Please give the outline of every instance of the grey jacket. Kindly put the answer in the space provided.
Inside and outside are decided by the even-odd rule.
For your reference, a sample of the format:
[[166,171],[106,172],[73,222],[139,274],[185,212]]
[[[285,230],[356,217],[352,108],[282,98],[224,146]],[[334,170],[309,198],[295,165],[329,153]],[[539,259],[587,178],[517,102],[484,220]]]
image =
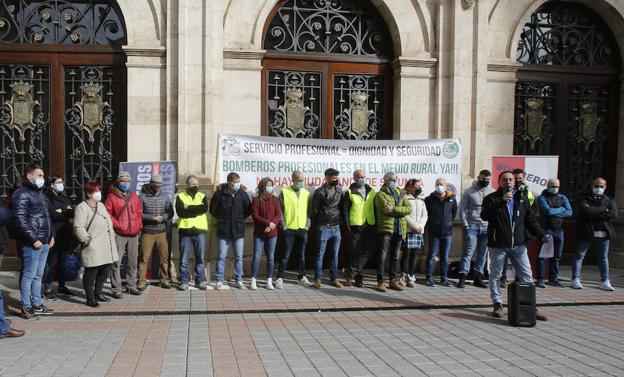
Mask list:
[[472,186],[466,189],[462,195],[459,210],[459,217],[464,227],[468,227],[470,225],[488,225],[488,222],[483,220],[481,217],[481,208],[484,197],[495,191],[490,185],[482,189],[478,184],[478,181],[474,180]]
[[[155,195],[148,190],[146,185],[144,185],[139,196],[143,210],[142,218],[143,222],[143,233],[152,234],[156,234],[166,232],[166,221],[172,218],[174,213],[172,203],[169,197],[161,189]],[[154,218],[159,215],[163,217],[163,221],[159,223]]]
[[[75,207],[74,228],[74,234],[79,242],[87,245],[82,250],[81,256],[83,267],[95,267],[107,264],[111,264],[119,259],[118,253],[115,240],[115,233],[111,219],[105,207],[102,203],[98,203],[96,208],[92,208],[84,201]],[[87,231],[90,222],[91,225]]]

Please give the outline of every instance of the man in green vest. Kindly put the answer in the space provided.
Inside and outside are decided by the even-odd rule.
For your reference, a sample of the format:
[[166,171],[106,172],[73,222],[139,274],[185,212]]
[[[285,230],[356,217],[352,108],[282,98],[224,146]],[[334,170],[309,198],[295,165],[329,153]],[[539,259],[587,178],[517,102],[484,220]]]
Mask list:
[[275,288],[279,289],[283,289],[283,278],[295,241],[299,240],[299,267],[298,280],[303,286],[308,286],[310,283],[306,276],[305,259],[305,250],[308,238],[308,232],[311,223],[310,216],[310,194],[308,190],[304,188],[304,176],[302,172],[298,171],[294,171],[291,176],[292,180],[291,185],[283,188],[279,195],[279,199],[281,206],[284,220],[283,225],[283,234],[285,241],[285,251],[279,266]]
[[359,169],[353,172],[353,182],[345,192],[342,199],[342,212],[350,246],[350,258],[349,265],[345,271],[345,282],[347,286],[351,286],[353,278],[355,280],[354,285],[359,288],[363,287],[363,282],[362,271],[369,257],[370,250],[374,250],[374,235],[375,215],[374,200],[376,195],[376,191],[366,183],[366,174],[363,170]]
[[207,215],[208,207],[208,202],[205,194],[199,191],[199,181],[193,174],[186,179],[187,187],[184,192],[179,193],[176,198],[176,202],[175,206],[178,217],[179,240],[180,250],[180,281],[179,290],[187,290],[189,278],[189,255],[194,250],[195,262],[195,287],[206,291],[207,286],[204,268],[204,261],[206,241],[206,234],[208,231],[208,219]]

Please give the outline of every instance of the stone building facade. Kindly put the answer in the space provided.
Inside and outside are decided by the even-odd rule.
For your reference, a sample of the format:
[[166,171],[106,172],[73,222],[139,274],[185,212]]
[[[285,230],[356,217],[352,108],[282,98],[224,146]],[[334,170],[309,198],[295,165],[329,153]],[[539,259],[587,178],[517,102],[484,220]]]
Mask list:
[[[624,206],[624,181],[618,178],[624,170],[624,132],[618,131],[624,121],[621,89],[624,36],[624,0],[578,0],[574,1],[508,0],[136,0],[99,1],[87,0],[83,3],[105,3],[113,6],[123,37],[84,47],[79,33],[78,42],[38,46],[31,31],[23,41],[5,39],[0,28],[0,65],[44,62],[40,56],[52,50],[64,54],[78,52],[91,56],[80,65],[98,64],[98,54],[109,53],[120,61],[118,78],[122,92],[113,99],[127,104],[118,109],[113,126],[121,130],[121,136],[112,140],[121,161],[177,160],[180,178],[192,173],[200,176],[207,190],[211,189],[219,132],[254,135],[271,134],[271,115],[283,99],[268,98],[273,71],[326,70],[350,77],[361,74],[383,78],[383,128],[376,137],[399,139],[460,138],[463,146],[463,186],[468,186],[479,170],[491,167],[491,156],[517,153],[566,155],[559,166],[566,179],[562,186],[578,191],[589,173],[571,174],[584,169],[608,176],[611,194]],[[308,32],[320,31],[316,39],[325,42],[341,30],[332,23],[314,25],[302,8],[341,14],[352,23],[360,22],[360,43],[365,39],[366,28],[374,29],[373,52],[356,53],[349,48],[327,51],[316,45],[310,53],[279,47],[279,41],[271,40],[276,24],[289,28],[297,17],[310,22]],[[321,119],[326,129],[338,90],[328,74],[319,89],[327,98]],[[50,168],[68,172],[68,158],[56,144],[47,149]],[[51,119],[59,115],[59,123],[48,128],[65,145],[70,142],[63,135],[63,112],[74,104],[66,100],[64,109],[62,103],[51,110]],[[577,28],[577,35],[556,34],[563,24]],[[580,142],[568,140],[574,132],[589,149],[572,152]],[[0,0],[0,20],[11,12],[1,8],[17,1]],[[338,131],[330,130],[316,137],[337,137]],[[614,255],[624,251],[621,241],[613,246]],[[109,51],[98,50],[100,44],[111,44]],[[306,36],[283,30],[295,39]],[[586,94],[582,99],[571,95],[580,91]],[[349,15],[365,14],[358,22]],[[521,41],[528,52],[517,52]],[[11,175],[7,164],[1,173]],[[579,130],[570,131],[575,120]]]

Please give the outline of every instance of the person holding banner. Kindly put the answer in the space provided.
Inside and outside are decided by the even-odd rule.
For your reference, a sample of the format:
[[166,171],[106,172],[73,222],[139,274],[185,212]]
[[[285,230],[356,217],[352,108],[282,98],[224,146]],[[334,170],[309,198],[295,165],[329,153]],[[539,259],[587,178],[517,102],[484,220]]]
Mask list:
[[188,289],[189,276],[189,260],[191,252],[194,252],[195,268],[195,287],[201,290],[206,290],[207,288],[204,265],[204,261],[206,244],[206,234],[209,230],[208,213],[208,203],[206,195],[199,191],[199,180],[195,175],[189,175],[186,180],[187,189],[176,196],[175,210],[178,216],[178,226],[180,257],[180,283],[178,286],[178,290],[184,291]]
[[422,192],[423,183],[421,179],[409,179],[404,188],[405,195],[411,205],[411,213],[405,217],[407,224],[407,236],[402,245],[401,262],[401,273],[400,284],[411,288],[415,287],[416,253],[424,248],[424,231],[428,217],[425,201],[425,196]]
[[139,295],[142,293],[136,288],[137,280],[138,246],[139,236],[143,227],[142,219],[143,215],[142,207],[139,198],[136,193],[130,190],[131,176],[129,172],[122,171],[118,173],[117,181],[110,189],[104,204],[112,220],[116,235],[116,243],[119,254],[118,260],[113,263],[112,270],[111,286],[113,287],[113,297],[119,299],[123,297],[122,289],[122,282],[120,269],[123,257],[127,252],[126,286],[127,292],[133,295]]
[[274,182],[269,178],[263,178],[259,183],[257,189],[257,195],[252,201],[252,217],[254,221],[254,254],[252,264],[252,270],[250,287],[253,291],[257,289],[256,279],[259,270],[260,260],[263,253],[266,252],[266,265],[267,275],[266,288],[270,290],[274,289],[272,282],[272,277],[274,266],[274,256],[277,240],[277,227],[282,217],[282,213],[279,201],[273,194]]
[[615,200],[604,194],[607,186],[607,182],[604,178],[598,177],[593,180],[591,184],[591,190],[580,202],[578,207],[580,214],[579,223],[579,236],[577,252],[572,272],[573,288],[578,289],[582,289],[583,287],[580,281],[583,260],[589,248],[592,247],[597,257],[601,278],[600,289],[607,291],[615,291],[609,280],[609,269],[608,254],[610,242],[615,236],[615,231],[612,223],[618,216],[618,209]]
[[329,266],[330,280],[330,284],[338,289],[344,287],[337,279],[338,261],[341,238],[340,225],[342,219],[340,206],[342,197],[342,190],[338,178],[339,172],[332,167],[324,171],[325,181],[323,185],[316,189],[312,197],[311,206],[311,218],[312,222],[317,229],[317,235],[318,249],[315,267],[315,277],[314,288],[321,289],[321,284],[323,261],[327,247],[331,244],[331,252]]
[[542,224],[547,233],[553,238],[554,246],[554,254],[552,258],[544,258],[538,257],[537,287],[541,288],[545,288],[545,281],[544,277],[546,260],[550,259],[550,268],[548,282],[550,285],[558,287],[566,287],[558,280],[559,262],[563,252],[564,242],[563,219],[573,216],[572,208],[567,197],[559,192],[560,182],[557,178],[550,178],[547,183],[547,189],[543,191],[538,201]]
[[401,250],[402,242],[406,239],[408,230],[406,218],[411,212],[412,208],[409,202],[397,185],[397,175],[392,172],[387,172],[383,178],[383,185],[375,198],[375,208],[376,230],[378,235],[379,255],[377,270],[378,291],[383,292],[388,292],[383,278],[386,259],[390,256],[389,275],[389,288],[394,290],[401,291],[403,290],[396,278],[397,273],[399,269],[399,261]]
[[375,223],[374,204],[374,199],[376,195],[376,191],[366,183],[366,174],[363,170],[359,169],[354,171],[353,176],[354,181],[345,192],[341,201],[343,220],[346,227],[350,243],[351,258],[348,266],[345,271],[345,284],[351,287],[352,279],[356,279],[354,285],[359,288],[363,287],[363,280],[362,271],[369,257],[370,250],[374,250],[374,228]]
[[277,278],[275,288],[279,289],[283,289],[283,278],[294,244],[297,240],[300,242],[299,251],[299,265],[298,280],[301,285],[306,286],[310,284],[306,276],[305,259],[305,250],[308,238],[308,232],[311,224],[310,215],[310,194],[308,190],[304,188],[304,176],[302,172],[298,171],[293,171],[291,178],[292,182],[291,185],[283,188],[280,193],[279,198],[284,220],[283,227],[283,236],[285,240],[285,251],[278,268]]
[[162,177],[158,174],[152,174],[149,184],[143,185],[141,190],[140,199],[143,210],[143,233],[141,237],[141,258],[139,266],[139,279],[138,290],[145,290],[147,279],[147,270],[154,246],[158,249],[160,266],[159,271],[160,280],[159,285],[162,288],[167,289],[171,288],[168,275],[169,264],[168,257],[168,247],[166,222],[173,217],[173,207],[170,199],[161,189],[163,181]]
[[251,202],[245,188],[241,186],[239,174],[232,172],[227,175],[227,183],[220,185],[216,191],[210,202],[209,212],[216,219],[217,223],[218,254],[216,262],[215,274],[217,280],[216,289],[223,289],[225,260],[229,246],[231,245],[235,254],[235,274],[236,284],[239,289],[244,289],[243,278],[243,267],[244,237],[245,228],[244,224],[244,220],[251,215]]
[[446,181],[443,177],[435,180],[435,190],[425,200],[428,216],[427,226],[429,247],[427,259],[426,276],[426,284],[430,287],[435,287],[435,282],[432,276],[435,263],[435,257],[440,256],[440,284],[443,286],[450,286],[453,284],[447,279],[448,265],[448,257],[452,242],[453,220],[457,213],[458,208],[456,199],[454,193],[446,189]]

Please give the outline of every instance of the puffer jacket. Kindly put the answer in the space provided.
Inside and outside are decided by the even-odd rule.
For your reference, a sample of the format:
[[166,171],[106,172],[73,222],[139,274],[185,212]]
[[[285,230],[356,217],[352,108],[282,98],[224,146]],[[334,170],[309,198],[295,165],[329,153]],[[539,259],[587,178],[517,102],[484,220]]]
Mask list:
[[496,190],[490,186],[484,187],[479,186],[478,182],[476,179],[472,184],[472,186],[466,189],[461,196],[461,202],[459,206],[459,218],[462,222],[463,226],[467,227],[471,225],[487,226],[487,222],[481,218],[481,208],[484,198]]
[[[420,234],[424,233],[424,230],[427,222],[428,216],[425,202],[424,201],[425,197],[424,193],[420,193],[417,197],[407,193],[406,197],[411,205],[412,207],[411,211],[409,215],[405,217],[407,224],[408,229],[408,233],[415,233]],[[421,228],[423,230],[419,233],[415,232],[417,228]]]
[[18,243],[24,246],[30,246],[39,240],[44,244],[48,244],[55,235],[55,231],[48,210],[48,200],[42,190],[37,188],[34,184],[25,179],[22,186],[13,194],[12,199],[15,227]]
[[340,225],[342,219],[341,212],[342,188],[339,184],[332,189],[330,189],[324,184],[315,190],[312,196],[311,203],[311,220],[313,225],[317,227],[324,226],[333,226]]
[[431,234],[439,236],[447,236],[452,235],[453,225],[453,220],[457,213],[458,208],[455,194],[446,190],[443,197],[438,196],[435,192],[431,193],[425,200],[428,216],[427,228],[428,234]]
[[57,194],[51,189],[47,189],[47,194],[49,205],[49,212],[52,220],[56,235],[55,238],[55,243],[63,248],[67,248],[70,246],[73,236],[73,229],[70,221],[74,216],[74,208],[68,198],[63,194]]
[[[114,229],[117,235],[124,237],[136,237],[141,231],[143,226],[142,221],[142,208],[139,197],[134,192],[130,191],[126,193],[121,192],[116,186],[112,186],[109,191],[104,204],[112,220]],[[125,206],[127,200],[130,202]]]
[[[412,207],[407,198],[402,193],[400,189],[396,189],[399,196],[399,204],[395,206],[395,201],[394,196],[390,189],[386,186],[382,186],[382,187],[375,197],[375,209],[376,229],[377,233],[393,234],[395,230],[395,219],[398,218],[400,222],[400,229],[402,238],[405,239],[407,235],[407,222],[405,218],[407,216],[411,213]],[[394,210],[390,213],[385,213],[384,210],[388,204],[392,204]]]
[[[168,196],[161,189],[156,193],[151,192],[148,185],[143,185],[139,197],[143,212],[142,211],[143,232],[149,234],[156,234],[166,232],[166,222],[172,218],[174,213],[172,203]],[[155,219],[156,216],[163,216],[163,222],[159,223]]]
[[211,199],[209,211],[211,215],[215,218],[217,225],[217,237],[223,239],[236,240],[244,237],[245,228],[244,225],[244,220],[251,215],[251,201],[244,186],[234,193],[230,193],[227,184],[221,184]]

